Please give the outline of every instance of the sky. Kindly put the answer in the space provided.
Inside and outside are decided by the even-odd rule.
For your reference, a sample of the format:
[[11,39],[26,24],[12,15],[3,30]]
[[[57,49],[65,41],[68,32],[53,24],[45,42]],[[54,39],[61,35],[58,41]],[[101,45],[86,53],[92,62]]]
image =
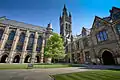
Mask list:
[[91,28],[93,23],[94,17],[97,16],[102,17],[100,18],[109,16],[109,10],[112,9],[113,6],[120,8],[120,0],[0,0],[0,16],[6,16],[8,19],[15,20],[31,24],[42,26],[47,26],[48,23],[51,22],[53,27],[53,31],[59,33],[60,31],[59,20],[59,16],[61,15],[64,4],[66,4],[66,5],[68,12],[71,12],[72,16],[72,33],[73,35],[80,34],[81,32],[82,27]]

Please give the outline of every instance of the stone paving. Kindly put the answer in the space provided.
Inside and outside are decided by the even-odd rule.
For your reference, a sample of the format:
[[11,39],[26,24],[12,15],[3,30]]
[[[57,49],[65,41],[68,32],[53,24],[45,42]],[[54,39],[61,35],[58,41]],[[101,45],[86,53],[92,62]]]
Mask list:
[[42,69],[27,69],[29,70],[25,69],[13,70],[0,70],[0,80],[52,80],[52,79],[49,75],[61,74],[64,73],[78,72],[85,71],[94,70],[98,69],[96,70],[103,69],[120,69],[120,66],[110,66],[96,65],[84,65],[87,67],[77,67],[63,68],[56,68]]
[[36,69],[22,70],[24,69],[20,70],[22,69],[18,70],[0,70],[0,80],[51,80],[51,77],[48,75],[58,74],[65,73],[78,72],[82,71],[86,71],[89,69],[83,69],[79,67],[72,67],[74,68],[70,67],[72,68],[58,68],[44,69]]

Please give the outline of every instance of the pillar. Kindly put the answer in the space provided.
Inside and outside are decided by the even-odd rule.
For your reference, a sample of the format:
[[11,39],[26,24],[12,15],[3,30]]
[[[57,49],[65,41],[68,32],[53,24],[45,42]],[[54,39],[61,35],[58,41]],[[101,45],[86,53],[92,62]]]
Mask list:
[[14,39],[12,44],[10,53],[8,59],[8,63],[12,63],[13,62],[13,58],[15,57],[13,57],[15,53],[16,46],[18,42],[20,33],[19,29],[17,29],[16,32]]
[[8,38],[9,31],[9,27],[8,26],[6,27],[1,40],[0,45],[0,55],[1,53],[1,52],[3,49]]
[[37,54],[36,50],[38,37],[38,32],[35,32],[34,42],[33,46],[33,50],[32,54],[31,63],[34,63],[35,62],[36,54]]
[[41,57],[40,62],[43,63],[44,56],[44,52],[45,42],[45,33],[43,33],[43,37],[42,46],[41,53]]
[[28,42],[29,38],[29,34],[30,35],[28,30],[27,30],[24,42],[22,50],[21,58],[20,59],[20,63],[24,63],[25,56],[27,53],[26,49],[27,49]]

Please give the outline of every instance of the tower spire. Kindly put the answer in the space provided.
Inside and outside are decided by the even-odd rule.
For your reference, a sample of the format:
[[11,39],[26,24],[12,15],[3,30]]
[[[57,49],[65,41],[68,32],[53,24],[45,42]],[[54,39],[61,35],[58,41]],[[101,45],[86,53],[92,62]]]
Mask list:
[[62,14],[67,16],[68,14],[67,13],[67,9],[65,3],[64,5],[63,12],[64,13]]

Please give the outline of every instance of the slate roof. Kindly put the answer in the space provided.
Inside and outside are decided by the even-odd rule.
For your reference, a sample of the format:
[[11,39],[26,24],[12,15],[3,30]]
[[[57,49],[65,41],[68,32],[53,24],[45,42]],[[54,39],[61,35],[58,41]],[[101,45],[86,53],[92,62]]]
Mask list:
[[28,24],[23,22],[15,21],[17,20],[12,20],[1,17],[0,19],[0,23],[6,24],[13,25],[16,27],[19,27],[29,29],[40,31],[45,31],[46,29],[46,27],[36,26],[37,25]]

